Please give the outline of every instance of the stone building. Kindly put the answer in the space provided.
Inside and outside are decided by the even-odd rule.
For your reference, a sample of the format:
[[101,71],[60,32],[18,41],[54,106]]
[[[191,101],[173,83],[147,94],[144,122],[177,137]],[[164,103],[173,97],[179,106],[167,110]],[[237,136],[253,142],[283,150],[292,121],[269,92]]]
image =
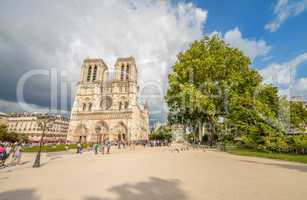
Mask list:
[[[8,118],[8,131],[11,132],[15,132],[20,134],[24,134],[29,137],[28,138],[30,142],[35,143],[40,141],[43,130],[42,129],[39,125],[39,116],[43,114],[39,113],[11,113]],[[44,141],[46,143],[55,143],[59,142],[64,143],[66,140],[68,129],[69,124],[69,120],[68,119],[64,117],[59,115],[55,116],[49,116],[54,118],[54,121],[52,125],[52,126],[45,130],[45,134]]]
[[0,125],[7,125],[8,121],[8,115],[6,113],[0,112]]
[[131,141],[144,140],[148,139],[149,127],[149,116],[148,107],[146,103],[143,108],[138,101],[138,94],[139,90],[138,81],[138,70],[134,57],[128,57],[126,58],[118,58],[115,65],[113,74],[102,59],[85,59],[81,67],[81,73],[80,80],[77,85],[77,89],[71,115],[68,137],[68,141],[75,142],[86,142],[88,143],[101,142],[107,139],[114,141],[122,140]]

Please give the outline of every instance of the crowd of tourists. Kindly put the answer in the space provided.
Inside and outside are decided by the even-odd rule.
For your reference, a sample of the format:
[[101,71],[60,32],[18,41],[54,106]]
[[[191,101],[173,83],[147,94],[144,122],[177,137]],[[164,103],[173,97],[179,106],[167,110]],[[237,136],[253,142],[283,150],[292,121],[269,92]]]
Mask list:
[[1,167],[5,166],[7,161],[10,159],[11,159],[11,164],[19,165],[21,161],[22,153],[22,143],[18,143],[2,142],[0,144],[0,165]]
[[136,146],[151,147],[157,147],[168,146],[171,144],[167,141],[161,140],[146,140],[132,141],[122,140],[116,141],[106,140],[104,141],[88,145],[83,145],[79,142],[78,144],[77,142],[77,148],[76,152],[77,154],[81,154],[85,151],[92,151],[96,154],[110,154],[112,148],[119,150],[124,150],[126,149],[135,150]]
[[148,147],[152,148],[159,147],[167,147],[169,151],[174,152],[178,152],[185,151],[193,149],[200,149],[200,145],[192,145],[186,142],[178,143],[173,143],[169,141],[165,140],[155,140],[133,141],[128,141],[124,140],[116,141],[106,140],[102,142],[89,145],[82,145],[81,143],[77,143],[77,148],[76,152],[77,154],[81,154],[85,151],[91,151],[95,153],[93,154],[109,154],[111,153],[111,149],[124,150],[128,149],[131,150],[135,150],[136,146],[143,146],[144,148]]
[[168,140],[149,140],[147,145],[151,147],[155,147],[168,146],[171,144]]
[[[102,142],[89,145],[83,145],[79,142],[77,145],[76,153],[81,154],[85,151],[92,151],[96,154],[110,154],[112,148],[119,150],[127,150],[125,149],[135,150],[136,146],[143,146],[144,148],[148,147],[152,148],[159,147],[167,147],[172,152],[179,152],[197,148],[198,150],[201,145],[192,145],[188,143],[172,143],[166,140],[154,140],[132,141],[121,140],[117,141],[106,140]],[[21,160],[23,148],[26,144],[18,143],[0,142],[0,166],[2,167],[7,164],[12,165],[17,165],[21,164]],[[66,144],[66,150],[69,151],[69,146],[70,145]],[[8,163],[9,159],[11,161]]]

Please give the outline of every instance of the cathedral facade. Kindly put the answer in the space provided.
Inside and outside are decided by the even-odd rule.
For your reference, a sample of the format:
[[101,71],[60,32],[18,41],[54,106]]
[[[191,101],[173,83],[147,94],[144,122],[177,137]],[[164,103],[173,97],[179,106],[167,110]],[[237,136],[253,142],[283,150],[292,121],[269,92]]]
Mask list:
[[[128,57],[126,58],[118,58],[115,64],[114,72],[110,73],[108,67],[102,59],[90,58],[85,59],[81,67],[81,73],[80,80],[77,84],[77,89],[73,106],[72,108],[67,140],[71,142],[93,143],[97,142],[100,143],[108,139],[115,141],[123,140],[128,141],[132,141],[147,140],[149,132],[149,113],[147,104],[141,106],[138,99],[138,71],[134,57]],[[114,76],[110,79],[110,75]]]

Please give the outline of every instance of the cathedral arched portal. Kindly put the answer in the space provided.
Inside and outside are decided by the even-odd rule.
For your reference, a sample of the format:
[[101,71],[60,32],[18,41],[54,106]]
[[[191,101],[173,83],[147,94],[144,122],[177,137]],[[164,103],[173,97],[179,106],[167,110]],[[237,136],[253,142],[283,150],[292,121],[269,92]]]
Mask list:
[[106,122],[104,121],[100,121],[96,123],[95,127],[95,131],[96,135],[97,143],[101,143],[105,141],[105,140],[109,138],[109,128]]
[[74,134],[75,141],[77,141],[81,143],[86,143],[87,139],[88,132],[89,132],[87,127],[83,124],[82,125],[81,123],[77,125],[75,129]]
[[127,138],[128,131],[127,127],[123,122],[120,122],[115,126],[114,131],[114,132],[117,137],[117,139],[118,141],[127,140],[128,136]]

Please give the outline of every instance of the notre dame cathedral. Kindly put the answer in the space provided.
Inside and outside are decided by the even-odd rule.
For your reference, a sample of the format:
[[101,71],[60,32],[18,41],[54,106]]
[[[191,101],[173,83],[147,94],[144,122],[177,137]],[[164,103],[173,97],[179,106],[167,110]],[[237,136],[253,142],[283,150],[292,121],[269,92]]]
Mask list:
[[86,58],[82,64],[80,80],[77,84],[77,89],[74,103],[72,108],[69,128],[67,140],[71,142],[93,143],[97,142],[101,142],[108,138],[113,141],[122,140],[131,141],[144,140],[148,139],[149,129],[149,113],[147,104],[140,106],[138,99],[138,71],[134,57],[129,57],[125,58],[117,58],[112,79],[110,77],[111,74],[107,66],[102,59]]

